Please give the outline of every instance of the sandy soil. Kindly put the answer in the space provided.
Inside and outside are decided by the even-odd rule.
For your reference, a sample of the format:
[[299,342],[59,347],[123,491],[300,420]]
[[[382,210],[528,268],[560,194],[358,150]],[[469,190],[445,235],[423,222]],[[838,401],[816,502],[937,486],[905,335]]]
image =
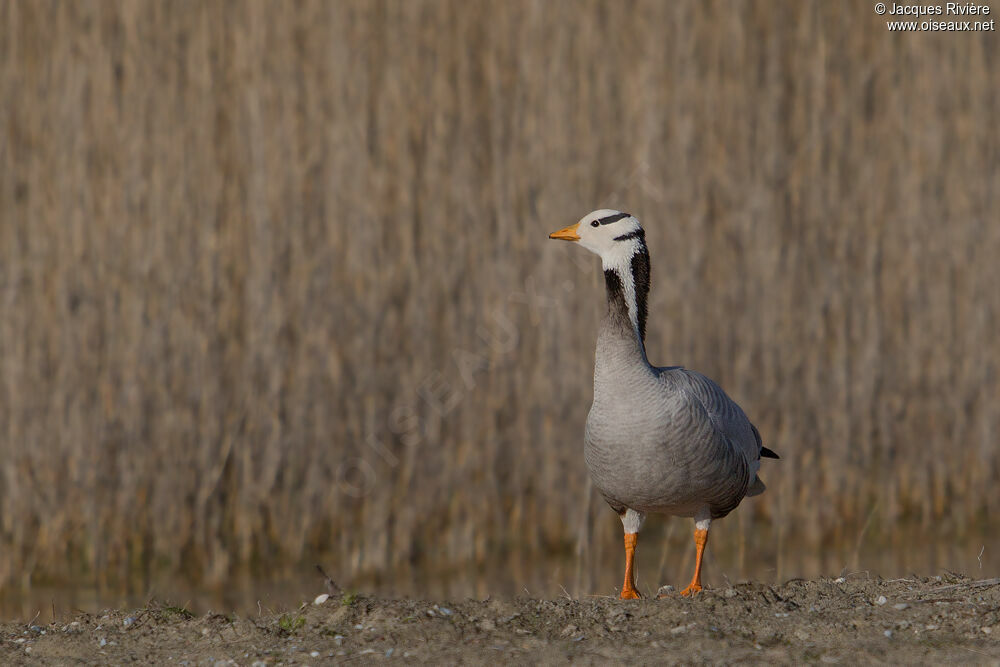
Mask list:
[[182,609],[153,603],[142,609],[80,615],[48,625],[3,624],[1,664],[81,664],[98,663],[275,665],[400,660],[421,663],[605,663],[856,662],[924,663],[950,661],[1000,664],[1000,579],[974,580],[956,576],[884,581],[859,575],[845,579],[793,580],[779,586],[748,583],[704,592],[691,601],[674,595],[667,599],[624,602],[608,598],[439,601],[393,600],[346,594],[281,614],[244,618],[214,614],[197,617]]

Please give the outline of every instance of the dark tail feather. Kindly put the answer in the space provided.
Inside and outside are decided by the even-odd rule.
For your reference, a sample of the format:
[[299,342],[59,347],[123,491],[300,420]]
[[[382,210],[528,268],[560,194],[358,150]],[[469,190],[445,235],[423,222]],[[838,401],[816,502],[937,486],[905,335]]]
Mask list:
[[776,453],[768,448],[762,446],[760,452],[760,457],[765,458],[780,459],[780,456]]

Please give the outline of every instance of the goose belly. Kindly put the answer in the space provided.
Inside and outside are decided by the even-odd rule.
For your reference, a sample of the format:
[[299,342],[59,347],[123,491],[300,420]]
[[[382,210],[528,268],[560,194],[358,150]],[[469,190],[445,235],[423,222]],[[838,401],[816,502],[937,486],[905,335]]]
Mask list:
[[724,508],[739,502],[747,487],[746,466],[732,456],[731,448],[725,446],[709,424],[693,423],[676,414],[674,419],[644,419],[641,413],[621,413],[612,419],[592,409],[585,435],[585,460],[594,485],[613,507],[625,506],[639,511],[665,513],[680,516],[692,516],[701,507]]

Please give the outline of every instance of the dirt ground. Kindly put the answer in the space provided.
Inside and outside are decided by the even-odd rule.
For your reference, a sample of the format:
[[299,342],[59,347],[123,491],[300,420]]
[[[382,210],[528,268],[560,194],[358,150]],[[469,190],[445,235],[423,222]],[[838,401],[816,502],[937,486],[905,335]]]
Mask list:
[[950,661],[1000,664],[1000,579],[976,580],[955,576],[884,581],[861,574],[838,579],[794,580],[775,586],[749,583],[706,591],[689,601],[674,594],[663,600],[623,601],[608,598],[436,601],[378,599],[346,593],[281,614],[245,618],[215,614],[195,616],[184,609],[153,603],[141,609],[79,615],[47,625],[3,624],[1,664],[104,664],[261,665],[401,661],[420,663],[726,663],[734,662],[923,663]]

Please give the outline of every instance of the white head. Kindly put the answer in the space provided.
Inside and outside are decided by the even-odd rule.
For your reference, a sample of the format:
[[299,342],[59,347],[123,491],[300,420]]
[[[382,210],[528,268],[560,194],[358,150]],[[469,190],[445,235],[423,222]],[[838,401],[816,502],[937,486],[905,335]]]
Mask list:
[[645,242],[645,232],[636,218],[626,213],[608,209],[601,209],[590,213],[574,224],[551,234],[549,238],[576,242],[601,257],[608,291],[611,318],[618,317],[634,329],[641,341],[645,339],[646,305],[650,281],[649,257]]
[[645,251],[644,231],[637,219],[629,214],[609,209],[599,209],[588,214],[575,224],[550,234],[548,238],[578,242],[583,247],[600,256],[605,270],[629,267],[632,258],[635,254]]

